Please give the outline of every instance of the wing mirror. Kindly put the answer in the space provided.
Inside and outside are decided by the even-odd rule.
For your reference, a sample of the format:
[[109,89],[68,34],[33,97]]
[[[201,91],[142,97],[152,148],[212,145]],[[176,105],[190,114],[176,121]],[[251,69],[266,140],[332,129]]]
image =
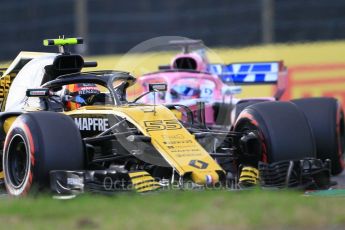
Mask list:
[[[134,100],[133,99],[133,103],[137,102],[140,99],[150,93],[154,93],[154,97],[155,97],[155,93],[158,92],[166,92],[167,90],[167,84],[163,83],[151,83],[148,85],[149,91],[144,93],[139,96]],[[155,98],[154,99],[155,101]]]
[[27,97],[46,97],[50,96],[50,92],[48,88],[35,88],[37,89],[33,88],[35,89],[27,89],[26,94]]
[[163,92],[167,91],[167,84],[163,83],[152,83],[150,84],[149,85],[149,92]]

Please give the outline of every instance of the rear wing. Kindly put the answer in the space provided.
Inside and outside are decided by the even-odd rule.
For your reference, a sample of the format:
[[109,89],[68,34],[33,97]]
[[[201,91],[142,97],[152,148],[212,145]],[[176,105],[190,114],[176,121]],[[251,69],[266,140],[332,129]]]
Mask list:
[[284,92],[287,86],[287,69],[284,65],[282,61],[275,61],[273,62],[256,62],[238,63],[234,63],[226,65],[220,64],[209,64],[207,71],[212,74],[218,75],[221,80],[226,84],[245,85],[253,85],[270,84],[277,85],[277,90],[275,96],[278,100]]
[[249,63],[234,63],[226,65],[218,64],[210,64],[208,67],[208,72],[218,75],[224,83],[245,84],[276,84],[279,78],[279,74],[285,71],[286,69],[283,64],[283,62],[251,62]]

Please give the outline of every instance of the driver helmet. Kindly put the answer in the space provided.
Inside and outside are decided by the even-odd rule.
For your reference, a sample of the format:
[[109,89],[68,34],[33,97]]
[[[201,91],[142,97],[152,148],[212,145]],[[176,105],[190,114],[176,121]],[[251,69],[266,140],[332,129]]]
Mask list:
[[98,88],[96,84],[90,83],[79,83],[77,84],[71,84],[66,86],[65,93],[63,100],[65,105],[66,110],[73,110],[79,108],[79,107],[91,104],[92,101],[95,96],[96,95],[100,94],[100,90]]

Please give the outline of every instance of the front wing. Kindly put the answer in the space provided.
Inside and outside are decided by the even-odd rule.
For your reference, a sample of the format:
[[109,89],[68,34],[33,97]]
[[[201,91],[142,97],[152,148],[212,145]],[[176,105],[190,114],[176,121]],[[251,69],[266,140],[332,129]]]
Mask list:
[[[54,193],[60,195],[73,195],[85,192],[93,192],[111,194],[119,192],[136,192],[141,193],[173,188],[182,189],[218,188],[233,190],[246,189],[255,185],[265,188],[272,188],[276,189],[289,188],[308,190],[328,189],[334,184],[331,180],[330,165],[330,160],[323,161],[311,158],[301,160],[276,162],[271,164],[260,162],[258,169],[247,167],[243,167],[243,173],[241,173],[239,178],[228,176],[226,181],[221,184],[214,187],[210,186],[196,184],[187,182],[189,186],[185,187],[187,185],[178,183],[178,186],[172,185],[173,181],[166,179],[158,178],[154,178],[147,172],[143,170],[129,172],[123,169],[92,170],[86,171],[69,171],[57,170],[50,173],[51,188]],[[253,176],[248,172],[252,171]]]

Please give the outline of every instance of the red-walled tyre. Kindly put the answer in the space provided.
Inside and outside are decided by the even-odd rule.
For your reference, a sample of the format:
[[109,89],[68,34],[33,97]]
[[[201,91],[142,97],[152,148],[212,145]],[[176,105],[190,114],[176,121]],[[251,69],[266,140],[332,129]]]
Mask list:
[[27,192],[41,190],[49,187],[49,172],[52,170],[80,170],[84,169],[84,149],[82,139],[79,131],[71,118],[63,114],[48,112],[34,112],[21,115],[16,119],[6,137],[3,152],[3,169],[6,189],[9,195],[18,196],[26,195]]
[[330,159],[331,161],[332,174],[335,175],[341,173],[344,168],[344,147],[345,135],[344,112],[339,102],[334,98],[323,98],[308,98],[292,100],[305,114],[311,126],[315,138],[317,157],[321,159]]
[[247,107],[251,105],[263,102],[267,102],[269,100],[265,99],[247,100],[244,99],[244,100],[239,101],[235,106],[231,114],[231,121],[236,121],[240,113]]
[[303,112],[298,109],[297,106],[290,102],[263,102],[251,105],[245,108],[240,114],[234,126],[234,131],[242,132],[254,130],[259,133],[261,144],[261,155],[256,159],[270,163],[287,160],[297,160],[316,156],[316,150],[314,140],[310,126]]

